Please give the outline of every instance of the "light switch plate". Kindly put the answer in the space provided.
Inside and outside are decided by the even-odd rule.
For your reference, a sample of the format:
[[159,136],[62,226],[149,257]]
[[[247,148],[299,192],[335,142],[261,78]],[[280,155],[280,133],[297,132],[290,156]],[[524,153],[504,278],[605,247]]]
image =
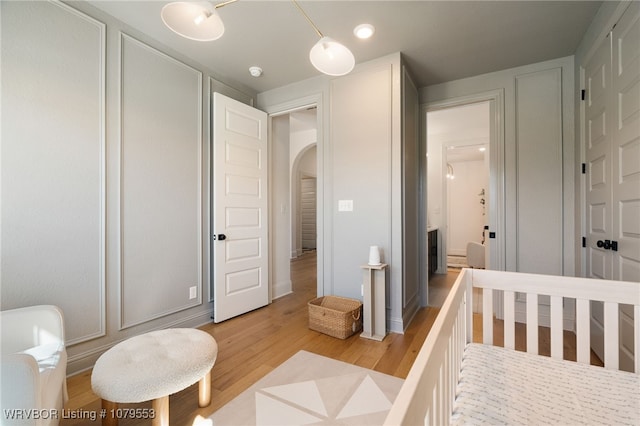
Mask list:
[[353,211],[353,200],[339,200],[338,203],[338,211],[342,212]]
[[195,299],[197,296],[197,287],[195,286],[193,286],[189,288],[189,296],[190,300],[193,299]]

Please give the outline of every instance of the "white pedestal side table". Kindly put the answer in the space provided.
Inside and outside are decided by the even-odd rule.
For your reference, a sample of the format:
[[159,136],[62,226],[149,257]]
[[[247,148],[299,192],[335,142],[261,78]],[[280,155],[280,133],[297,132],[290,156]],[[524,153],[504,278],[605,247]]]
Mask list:
[[362,265],[363,273],[363,294],[364,298],[363,309],[363,331],[360,336],[366,338],[381,341],[385,338],[386,334],[386,272],[385,270],[388,265],[383,263],[378,265]]

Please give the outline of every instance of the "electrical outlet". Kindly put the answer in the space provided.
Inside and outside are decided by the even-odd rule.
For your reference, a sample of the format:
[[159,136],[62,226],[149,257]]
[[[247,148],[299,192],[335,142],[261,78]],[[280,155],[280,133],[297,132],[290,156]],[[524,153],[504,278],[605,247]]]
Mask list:
[[364,296],[364,286],[365,285],[361,284],[361,296]]
[[195,299],[197,296],[197,287],[195,286],[193,286],[189,288],[189,296],[190,300],[193,299]]

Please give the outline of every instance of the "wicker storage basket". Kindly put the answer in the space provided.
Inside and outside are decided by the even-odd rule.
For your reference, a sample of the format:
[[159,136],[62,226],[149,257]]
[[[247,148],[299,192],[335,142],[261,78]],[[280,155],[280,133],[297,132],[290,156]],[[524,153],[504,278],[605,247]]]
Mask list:
[[316,331],[341,339],[345,339],[355,333],[362,329],[362,303],[358,300],[334,296],[324,296],[312,300],[308,302],[309,317],[309,328]]

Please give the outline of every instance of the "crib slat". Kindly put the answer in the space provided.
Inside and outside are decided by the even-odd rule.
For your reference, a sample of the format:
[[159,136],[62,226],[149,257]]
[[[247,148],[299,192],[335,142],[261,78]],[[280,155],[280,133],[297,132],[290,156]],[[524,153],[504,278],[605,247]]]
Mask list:
[[493,290],[484,287],[482,296],[483,298],[483,340],[483,344],[493,345]]
[[635,332],[634,341],[634,358],[635,370],[634,370],[636,374],[640,374],[640,305],[636,305],[634,308],[634,334]]
[[452,404],[453,399],[451,398],[450,389],[453,385],[452,375],[453,371],[452,367],[451,358],[452,351],[451,350],[451,344],[446,352],[448,352],[445,358],[442,396],[443,400],[443,416],[442,416],[445,421],[443,424],[447,424],[450,420],[449,418],[452,411],[451,402]]
[[504,297],[504,347],[511,349],[515,349],[515,292],[506,290],[505,289],[503,299]]
[[[437,390],[437,408],[438,411],[436,420],[437,424],[441,425],[445,423],[444,421],[445,403],[444,398],[445,400],[444,387],[444,368],[446,368],[446,355],[444,364],[440,366],[438,383]],[[449,420],[447,418],[447,423]]]
[[576,301],[576,339],[577,361],[579,363],[590,365],[590,300],[578,299]]
[[618,304],[611,302],[604,302],[604,360],[605,368],[617,370],[619,367],[619,337],[618,332],[619,321]]
[[527,352],[533,354],[538,354],[538,295],[533,293],[527,293],[526,298],[526,330]]
[[551,305],[550,309],[551,333],[551,357],[553,358],[562,360],[563,358],[563,298],[558,296],[551,296],[550,299]]

